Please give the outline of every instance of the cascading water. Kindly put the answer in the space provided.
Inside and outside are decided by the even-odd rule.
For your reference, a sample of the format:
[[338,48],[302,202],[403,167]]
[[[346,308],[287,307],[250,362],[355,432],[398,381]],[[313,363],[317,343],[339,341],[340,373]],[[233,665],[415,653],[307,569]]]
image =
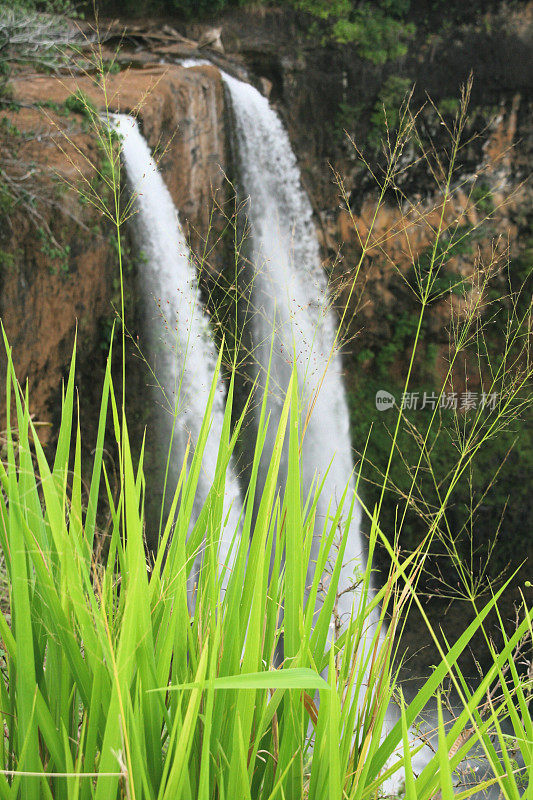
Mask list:
[[[197,442],[213,379],[216,363],[216,352],[210,335],[208,319],[201,304],[194,265],[171,197],[134,119],[124,115],[113,115],[112,124],[122,138],[122,156],[129,186],[134,198],[133,234],[138,252],[143,254],[139,277],[145,305],[154,312],[146,312],[146,355],[160,385],[156,387],[157,403],[156,431],[159,461],[164,465],[171,437],[173,442],[169,467],[169,490],[171,495],[175,487],[189,438],[193,449]],[[220,381],[216,387],[211,426],[204,454],[195,505],[196,515],[201,508],[211,487],[215,471],[224,411],[224,387]],[[226,524],[220,538],[219,563],[225,563],[234,534],[238,530],[241,502],[238,481],[230,466],[227,471],[224,501]],[[193,579],[197,572],[197,564],[192,573]]]
[[[254,271],[252,298],[252,345],[260,383],[269,362],[271,344],[274,330],[268,407],[272,417],[270,430],[274,433],[295,358],[301,397],[311,403],[312,409],[304,437],[301,461],[303,489],[308,493],[316,476],[325,480],[317,508],[317,525],[311,553],[311,564],[306,583],[311,585],[313,565],[319,550],[319,540],[327,514],[333,515],[349,480],[349,497],[353,496],[354,486],[348,410],[342,379],[340,357],[334,353],[335,325],[312,218],[311,204],[302,187],[297,163],[284,127],[266,99],[253,86],[222,73],[231,101],[234,118],[241,187],[250,200],[247,210],[250,232],[251,259]],[[354,583],[354,575],[365,566],[364,548],[360,532],[361,510],[357,504],[352,517],[339,585],[338,612],[341,622],[349,620],[355,593],[345,590]],[[273,444],[272,439],[264,451],[267,462]],[[332,638],[335,625],[333,619],[329,630]]]
[[[351,494],[354,488],[348,413],[339,357],[334,353],[335,327],[312,219],[312,209],[301,184],[297,163],[284,128],[266,99],[251,86],[222,73],[233,107],[242,189],[250,197],[249,214],[253,270],[253,345],[260,386],[264,386],[264,376],[274,334],[268,404],[271,415],[270,431],[275,430],[295,357],[301,396],[313,400],[313,409],[306,428],[301,459],[304,492],[309,490],[317,476],[326,476],[317,511],[318,523],[310,561],[314,563],[325,516],[333,514],[347,483]],[[180,384],[178,422],[171,465],[175,480],[189,435],[194,446],[211,384],[216,357],[206,317],[201,308],[194,269],[172,200],[134,120],[117,114],[114,125],[123,137],[123,157],[131,189],[136,193],[135,239],[146,258],[141,277],[144,297],[160,299],[158,317],[165,316],[167,325],[148,324],[148,348],[171,410]],[[351,522],[339,586],[338,615],[348,621],[355,598],[347,588],[353,584],[354,573],[366,565],[360,528],[361,510],[357,505]],[[223,387],[218,385],[212,425],[204,457],[204,471],[200,479],[199,504],[204,502],[212,482],[221,430],[224,396]],[[238,482],[229,468],[226,482],[225,507],[229,519],[221,540],[219,561],[223,563],[238,525],[241,503]],[[161,442],[167,445],[172,429],[172,411],[160,411],[158,428]],[[272,441],[266,445],[264,459],[269,460]],[[418,757],[420,769],[427,760],[427,753]],[[369,630],[378,621],[375,614],[369,621]],[[307,577],[308,586],[312,578],[312,567]],[[335,633],[332,621],[330,639]],[[390,716],[387,728],[395,721]]]
[[[270,381],[275,390],[268,397],[271,424],[274,431],[295,358],[301,396],[313,399],[313,408],[305,433],[301,458],[303,489],[308,492],[317,476],[326,476],[317,510],[318,521],[310,557],[313,565],[325,517],[332,514],[347,484],[351,494],[354,488],[348,414],[339,358],[333,351],[335,331],[308,198],[302,188],[297,163],[284,128],[267,101],[253,87],[222,73],[233,107],[243,190],[251,200],[248,208],[254,273],[253,306],[253,345],[260,386],[265,387],[264,376],[273,344]],[[122,152],[130,187],[135,194],[136,217],[134,231],[138,249],[144,251],[145,263],[140,276],[145,298],[158,298],[159,318],[166,318],[166,326],[150,323],[147,327],[149,356],[155,364],[169,411],[160,408],[158,430],[161,445],[167,445],[173,429],[172,408],[180,397],[171,463],[171,478],[174,483],[189,436],[194,447],[209,393],[216,359],[207,319],[200,305],[196,275],[173,203],[134,119],[116,114],[114,125],[123,137]],[[357,505],[351,523],[339,584],[338,613],[342,622],[349,619],[355,599],[349,588],[357,569],[365,568],[365,555],[360,531],[361,509]],[[219,383],[198,491],[198,505],[203,504],[212,483],[222,425],[224,393]],[[234,534],[238,529],[241,503],[238,483],[230,468],[226,477],[224,505],[227,523],[220,540],[219,563],[225,563]],[[419,772],[431,756],[425,747],[412,764]],[[393,725],[398,716],[391,707],[387,713],[386,730]],[[386,790],[396,794],[398,785],[394,778],[387,781]],[[265,449],[265,460],[270,458],[272,439]],[[373,614],[367,630],[372,630],[378,618]],[[330,641],[336,627],[330,624]],[[193,581],[198,567],[199,555],[193,573]],[[312,580],[311,566],[306,583]]]
[[[265,97],[249,84],[222,73],[233,111],[241,187],[249,199],[247,211],[250,228],[253,286],[252,347],[260,385],[272,352],[270,381],[275,391],[269,389],[268,408],[271,414],[271,431],[275,433],[294,359],[296,363],[301,396],[311,401],[311,412],[304,435],[301,459],[303,491],[309,491],[317,474],[324,482],[317,509],[317,521],[306,584],[310,586],[325,518],[333,515],[348,483],[350,497],[355,490],[347,403],[343,383],[340,357],[335,352],[335,323],[321,262],[310,202],[301,184],[299,169],[286,131]],[[353,574],[365,569],[366,559],[360,528],[362,508],[357,504],[347,534],[347,543],[339,578],[337,610],[341,625],[349,622],[353,605],[358,603]],[[366,639],[358,657],[366,658],[379,617],[375,611],[367,620]],[[426,747],[413,759],[413,766],[419,772],[432,755]],[[385,720],[386,733],[398,719],[397,709],[390,705]],[[384,784],[386,791],[397,793],[399,777],[395,776]],[[272,439],[265,449],[265,460],[270,460]],[[336,626],[332,619],[329,633],[331,642]]]

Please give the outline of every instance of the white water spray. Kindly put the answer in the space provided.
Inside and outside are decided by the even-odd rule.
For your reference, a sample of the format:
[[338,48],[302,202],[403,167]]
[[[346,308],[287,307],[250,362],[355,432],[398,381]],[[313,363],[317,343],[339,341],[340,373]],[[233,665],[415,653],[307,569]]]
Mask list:
[[[197,442],[213,379],[216,363],[216,351],[210,336],[209,323],[201,303],[194,265],[171,197],[134,119],[124,115],[115,115],[112,120],[115,129],[122,137],[122,154],[130,190],[134,193],[133,233],[142,264],[139,273],[142,294],[146,307],[146,329],[147,358],[154,371],[160,386],[156,387],[158,452],[163,464],[174,427],[169,473],[170,493],[174,490],[189,438],[193,449]],[[204,504],[214,478],[223,419],[225,395],[221,381],[217,383],[210,430],[204,454],[195,505],[196,515]],[[239,526],[241,503],[238,481],[230,466],[227,471],[224,500],[224,517],[228,519],[220,537],[219,563],[225,564],[233,537]],[[197,563],[193,571],[193,581],[198,569]]]
[[[254,355],[260,383],[269,361],[273,330],[274,334],[270,379],[274,386],[268,398],[272,436],[264,457],[268,463],[285,393],[295,358],[301,397],[312,403],[312,411],[303,440],[301,460],[303,491],[308,492],[317,474],[320,480],[327,474],[317,507],[317,520],[306,584],[310,587],[326,515],[333,516],[347,484],[349,499],[355,490],[348,412],[340,358],[334,349],[336,328],[325,276],[322,269],[318,243],[312,220],[312,208],[301,183],[300,174],[287,132],[266,99],[252,86],[222,72],[223,79],[230,94],[235,123],[241,184],[250,201],[247,210],[251,231],[251,257],[254,273],[252,322]],[[366,555],[360,530],[361,508],[357,502],[347,533],[347,543],[339,578],[337,608],[341,629],[349,623],[353,605],[357,609],[360,599],[357,586],[352,591],[355,577],[366,569]],[[367,619],[366,638],[357,657],[366,659],[380,617],[375,610]],[[387,734],[399,718],[397,709],[391,705],[387,710],[383,734]],[[418,773],[431,757],[431,752],[424,748],[412,761]],[[399,776],[395,775],[383,785],[386,792],[397,793]],[[332,619],[328,640],[333,641],[336,623]],[[357,700],[360,709],[364,694],[363,690]],[[416,733],[411,730],[411,740],[417,744]],[[379,636],[383,642],[383,627]]]
[[[301,461],[304,494],[309,491],[314,479],[326,477],[317,508],[317,522],[306,585],[310,586],[326,515],[333,515],[349,480],[348,505],[355,489],[350,441],[349,418],[339,356],[334,352],[335,323],[321,262],[310,202],[302,187],[299,170],[285,129],[266,99],[252,86],[223,73],[224,82],[230,94],[235,122],[241,185],[250,200],[247,212],[251,230],[251,258],[254,271],[252,320],[254,360],[258,365],[260,382],[268,364],[273,330],[274,336],[268,408],[272,415],[271,428],[273,438],[295,358],[300,392],[305,405],[311,403],[312,411],[304,437]],[[356,504],[351,522],[340,578],[337,609],[341,622],[349,622],[355,592],[345,590],[354,583],[354,576],[364,570],[366,561],[360,532],[361,508]],[[273,442],[272,438],[264,456],[268,462]],[[330,640],[335,632],[333,620],[330,627]]]

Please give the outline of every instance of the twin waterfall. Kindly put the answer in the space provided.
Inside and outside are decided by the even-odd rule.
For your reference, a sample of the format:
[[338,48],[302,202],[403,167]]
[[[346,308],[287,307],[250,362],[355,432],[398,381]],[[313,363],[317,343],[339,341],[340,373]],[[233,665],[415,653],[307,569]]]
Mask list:
[[[248,255],[254,272],[249,321],[259,392],[265,392],[265,373],[272,353],[267,409],[271,416],[264,457],[268,464],[283,402],[295,358],[302,406],[302,424],[310,410],[302,448],[302,486],[305,497],[316,481],[325,480],[317,510],[317,528],[311,555],[312,566],[319,550],[319,540],[327,515],[335,515],[337,504],[349,483],[347,511],[355,488],[348,413],[339,358],[334,351],[336,329],[312,218],[311,204],[302,187],[298,167],[286,131],[265,97],[250,85],[222,73],[232,110],[234,130],[234,152],[250,230]],[[138,250],[146,257],[140,276],[145,302],[154,311],[147,320],[147,356],[160,383],[158,432],[162,445],[174,437],[170,461],[170,483],[175,483],[189,437],[194,448],[214,372],[217,354],[209,334],[209,322],[200,302],[194,265],[177,218],[176,209],[134,120],[117,114],[113,122],[123,138],[123,159],[129,184],[135,195],[134,233]],[[354,576],[366,564],[360,530],[361,507],[355,504],[339,585],[338,613],[341,619],[349,620],[355,593],[342,591],[354,583]],[[224,391],[219,385],[198,500],[205,501],[214,472],[223,414]],[[218,560],[223,563],[238,522],[241,504],[238,480],[229,468],[225,496],[228,519]],[[282,485],[287,467],[287,453],[281,471]],[[306,576],[308,586],[312,581],[312,572]]]

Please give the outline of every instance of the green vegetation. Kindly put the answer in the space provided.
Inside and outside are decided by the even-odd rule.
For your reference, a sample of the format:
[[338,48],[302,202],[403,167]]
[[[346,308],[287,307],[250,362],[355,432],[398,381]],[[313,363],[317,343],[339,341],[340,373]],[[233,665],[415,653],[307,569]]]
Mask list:
[[10,212],[13,206],[14,202],[14,198],[12,193],[8,184],[3,181],[0,181],[0,215],[5,215]]
[[68,96],[64,102],[65,109],[69,112],[81,114],[90,122],[97,113],[96,108],[85,93],[79,89]]
[[443,98],[439,101],[438,106],[439,112],[444,116],[449,116],[454,118],[460,109],[460,101],[455,96],[450,98]]
[[363,145],[376,155],[381,151],[383,142],[396,137],[401,115],[402,102],[407,101],[412,85],[410,79],[397,75],[387,77],[381,86],[373,105],[363,103],[353,104],[344,102],[340,103],[335,117],[334,134],[339,145],[346,143],[346,134],[353,137],[356,131],[367,122],[365,136],[359,134],[358,144]]
[[490,186],[484,179],[476,182],[472,189],[471,198],[475,204],[478,212],[488,218],[494,210],[494,203]]
[[70,245],[59,246],[51,234],[40,225],[37,229],[37,235],[41,243],[40,248],[41,252],[47,259],[49,263],[49,269],[52,274],[57,274],[58,271],[65,275],[69,273],[69,267]]
[[[517,557],[514,531],[525,530],[532,510],[529,486],[524,477],[533,471],[533,431],[531,409],[515,416],[504,430],[482,442],[478,459],[474,460],[454,489],[451,503],[427,564],[424,582],[426,592],[436,592],[451,599],[466,597],[461,575],[482,594],[489,591],[494,582],[501,582],[527,555],[525,548]],[[388,530],[394,529],[398,512],[402,509],[412,483],[412,467],[417,464],[434,407],[441,404],[423,450],[423,467],[417,476],[415,492],[402,524],[401,545],[410,553],[424,540],[429,520],[453,474],[457,459],[474,424],[475,411],[466,412],[460,408],[466,397],[466,390],[458,391],[446,390],[441,399],[440,388],[433,377],[413,384],[412,392],[405,392],[403,418],[396,442],[396,456],[390,466],[388,485],[382,511],[383,525]],[[401,407],[404,387],[389,377],[373,378],[364,373],[349,392],[353,442],[365,442],[371,425],[371,433],[366,452],[366,462],[360,492],[369,508],[379,501],[383,479],[390,453],[394,411],[381,412],[376,409],[375,397],[379,390],[389,391]],[[489,429],[494,420],[494,412],[488,407],[481,409],[482,391],[478,388],[472,392],[472,400],[480,413],[476,441],[482,441],[482,432]],[[453,531],[455,554],[451,555],[444,540]],[[387,564],[388,558],[384,553],[380,558],[380,565]]]
[[383,64],[389,60],[398,58],[406,54],[408,41],[415,35],[415,25],[405,19],[410,7],[410,0],[378,0],[378,2],[350,2],[350,0],[293,0],[294,5],[308,14],[324,21],[327,26],[326,37],[340,44],[355,44],[359,55],[375,64]]
[[442,233],[437,243],[429,246],[425,251],[420,254],[410,269],[407,279],[417,297],[426,294],[428,304],[434,303],[450,293],[461,296],[469,287],[471,281],[450,267],[451,260],[460,256],[472,255],[475,243],[482,235],[481,225],[474,229],[472,225],[462,224],[456,227],[450,232]]
[[367,140],[374,148],[379,147],[380,143],[389,136],[394,137],[401,119],[401,108],[412,86],[410,79],[397,75],[391,75],[384,82],[379,92],[377,101],[370,115],[370,129]]
[[0,250],[0,274],[4,271],[9,271],[15,268],[15,255],[11,252],[1,249]]
[[[369,591],[370,567],[364,573],[360,600],[340,639],[328,644],[328,630],[335,605],[336,569],[325,588],[320,614],[313,615],[319,578],[338,533],[349,525],[354,499],[345,496],[334,519],[326,521],[310,603],[305,604],[303,590],[319,487],[306,502],[300,495],[298,400],[295,380],[289,388],[258,515],[252,528],[255,478],[251,482],[242,519],[242,536],[234,539],[234,561],[223,593],[217,553],[223,522],[224,476],[242,419],[230,432],[232,386],[229,391],[224,430],[212,490],[191,532],[190,519],[209,426],[210,406],[188,470],[184,464],[154,566],[147,572],[143,538],[145,481],[142,454],[136,465],[132,459],[125,415],[114,393],[109,360],[101,400],[99,431],[86,492],[83,486],[80,421],[75,418],[74,356],[64,395],[58,443],[52,459],[46,458],[31,417],[27,397],[17,384],[8,347],[7,407],[16,409],[7,418],[5,457],[0,463],[0,541],[11,591],[0,617],[6,670],[0,675],[1,715],[6,734],[0,747],[0,760],[7,774],[0,774],[0,796],[32,798],[197,797],[308,798],[373,796],[387,776],[402,768],[411,797],[428,799],[457,780],[454,774],[471,748],[479,745],[505,797],[513,797],[521,782],[531,780],[529,690],[518,674],[513,656],[531,633],[532,616],[526,613],[475,691],[468,689],[455,662],[498,598],[491,600],[457,642],[442,652],[443,660],[385,738],[381,728],[395,685],[391,664],[391,631],[384,639],[374,630],[374,647],[363,648],[361,636],[372,608],[381,600],[397,620],[407,596],[414,602],[418,561],[399,559],[389,544],[393,565],[388,584],[372,600]],[[439,750],[416,780],[411,768],[409,729],[420,710],[451,675],[465,705],[449,728],[439,722]],[[107,413],[112,415],[120,482],[114,488],[102,463]],[[187,576],[199,547],[205,552],[193,614],[187,608]],[[102,503],[112,516],[106,557],[102,562],[94,554]],[[284,499],[276,490],[282,441],[289,436],[289,477]],[[254,458],[256,476],[267,421],[263,410]],[[282,632],[285,645],[285,664],[276,670],[273,655]],[[374,513],[370,541],[371,553],[378,538],[387,541]],[[496,688],[487,716],[478,707],[490,687]],[[513,771],[509,762],[516,747],[527,766]],[[511,740],[499,735],[506,719],[513,725]],[[373,658],[368,687],[362,683],[369,659]],[[469,787],[463,797],[482,789],[487,782]],[[338,569],[346,539],[342,539],[336,564]],[[328,668],[327,681],[318,674]]]
[[[488,182],[482,178],[469,191],[469,203],[476,204],[476,224],[468,222],[459,198],[465,186],[457,159],[466,122],[467,87],[450,133],[452,142],[443,148],[449,163],[439,151],[426,149],[424,157],[440,167],[432,205],[414,207],[404,193],[396,195],[405,216],[388,231],[373,232],[373,222],[361,243],[361,257],[349,279],[351,293],[370,252],[375,259],[380,244],[396,237],[399,230],[404,235],[403,250],[411,255],[410,267],[386,263],[397,279],[393,291],[402,291],[402,311],[379,312],[379,322],[383,324],[378,347],[363,346],[356,359],[358,367],[352,376],[349,396],[352,420],[352,436],[362,459],[360,492],[369,508],[378,506],[383,525],[409,553],[427,541],[427,529],[437,525],[425,566],[427,574],[421,583],[427,593],[471,602],[494,590],[494,586],[532,554],[528,544],[517,553],[513,531],[523,531],[530,523],[532,508],[529,487],[524,478],[533,468],[530,341],[531,309],[531,248],[527,246],[521,258],[511,259],[508,250],[491,245],[490,222],[496,211]],[[417,140],[416,120],[405,107],[400,111],[396,136],[389,137],[385,175],[374,173],[379,195],[374,221],[405,170],[402,154],[407,143]],[[416,233],[411,241],[412,221],[426,225],[431,216],[432,244],[417,253]],[[382,389],[394,395],[395,405],[384,412],[376,409],[376,393]],[[349,210],[349,199],[340,180],[341,195]],[[387,566],[386,554],[379,561]]]

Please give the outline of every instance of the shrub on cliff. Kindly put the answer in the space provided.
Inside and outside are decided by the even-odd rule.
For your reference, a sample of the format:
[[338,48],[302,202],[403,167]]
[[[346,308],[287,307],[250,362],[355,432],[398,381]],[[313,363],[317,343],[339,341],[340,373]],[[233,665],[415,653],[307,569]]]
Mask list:
[[293,5],[308,14],[325,22],[324,36],[340,44],[356,44],[359,55],[375,64],[383,64],[406,54],[408,41],[415,35],[415,24],[405,18],[410,7],[410,0],[380,0],[376,3],[362,2],[354,3],[349,0],[336,0],[332,2],[325,0],[292,0]]

